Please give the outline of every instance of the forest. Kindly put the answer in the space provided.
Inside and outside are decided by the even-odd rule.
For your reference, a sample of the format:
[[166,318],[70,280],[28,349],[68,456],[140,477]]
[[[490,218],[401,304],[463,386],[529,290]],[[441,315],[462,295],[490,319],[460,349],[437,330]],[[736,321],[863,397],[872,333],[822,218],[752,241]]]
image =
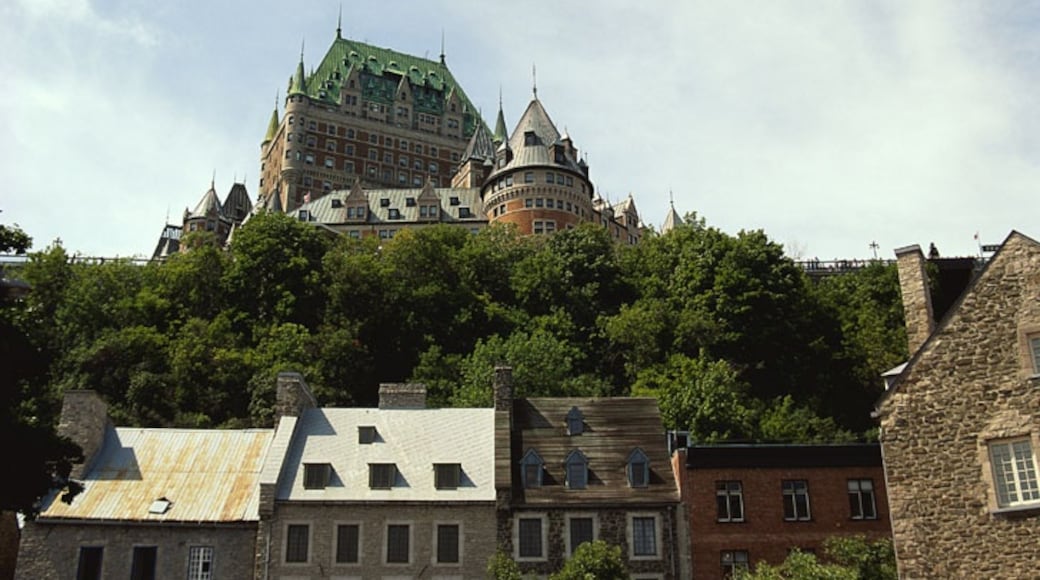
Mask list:
[[[271,425],[275,375],[282,370],[302,371],[323,406],[374,406],[380,382],[425,382],[431,406],[489,406],[492,367],[511,365],[518,396],[656,396],[668,428],[689,430],[693,442],[744,441],[807,442],[869,440],[874,426],[869,413],[883,386],[878,374],[907,358],[896,268],[879,261],[850,273],[813,280],[761,230],[727,234],[688,214],[686,224],[660,235],[650,231],[637,246],[622,246],[593,224],[547,236],[522,236],[506,226],[492,226],[475,235],[451,225],[403,231],[390,240],[335,237],[281,214],[257,214],[235,232],[228,249],[218,248],[204,233],[188,235],[182,242],[192,249],[161,263],[78,263],[58,242],[32,253],[24,264],[8,267],[5,275],[31,283],[32,291],[20,300],[5,299],[0,315],[8,371],[3,390],[12,421],[42,427],[55,425],[64,390],[95,389],[109,402],[114,422],[120,425],[242,428]],[[28,249],[30,237],[16,228],[3,227],[5,250]]]

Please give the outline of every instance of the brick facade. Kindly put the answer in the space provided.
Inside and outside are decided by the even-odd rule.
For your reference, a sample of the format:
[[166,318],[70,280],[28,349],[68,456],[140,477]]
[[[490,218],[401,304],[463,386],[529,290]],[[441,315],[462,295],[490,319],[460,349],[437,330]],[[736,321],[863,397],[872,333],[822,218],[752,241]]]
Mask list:
[[[1035,452],[1040,445],[1040,385],[1027,340],[1040,330],[1040,244],[1014,231],[953,309],[911,359],[902,375],[878,403],[897,562],[901,578],[1034,578],[1040,566],[1037,538],[1040,533],[1040,500],[1021,501],[1010,507],[997,503],[990,446],[1012,440],[1031,443],[1031,457],[1022,458],[1036,463]],[[904,296],[911,296],[921,280],[905,279],[900,268]],[[907,309],[921,306],[903,299]]]

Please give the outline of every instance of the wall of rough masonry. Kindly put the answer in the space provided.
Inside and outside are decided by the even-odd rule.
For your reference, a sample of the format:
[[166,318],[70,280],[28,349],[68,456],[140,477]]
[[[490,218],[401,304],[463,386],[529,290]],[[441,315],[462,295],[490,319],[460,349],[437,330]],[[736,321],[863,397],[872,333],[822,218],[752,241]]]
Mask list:
[[881,434],[897,560],[901,578],[1035,578],[1040,567],[1040,507],[1021,511],[997,508],[987,444],[997,439],[1024,438],[1031,440],[1035,456],[1040,446],[1040,378],[1034,374],[1028,349],[1028,336],[1040,332],[1040,244],[1013,232],[973,286],[969,287],[957,308],[914,357],[895,387],[879,403]]

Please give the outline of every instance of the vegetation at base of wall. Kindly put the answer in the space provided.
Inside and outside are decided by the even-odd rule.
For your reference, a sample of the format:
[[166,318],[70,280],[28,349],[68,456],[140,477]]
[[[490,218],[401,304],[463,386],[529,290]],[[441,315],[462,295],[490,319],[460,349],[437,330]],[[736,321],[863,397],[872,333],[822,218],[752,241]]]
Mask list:
[[630,577],[622,556],[621,547],[608,544],[601,540],[580,544],[572,556],[557,573],[551,575],[549,580],[626,580]]
[[37,252],[15,274],[34,285],[30,295],[10,307],[11,323],[43,361],[43,371],[20,379],[21,392],[33,394],[23,404],[41,424],[53,425],[62,392],[75,388],[95,389],[104,396],[118,425],[240,427],[270,425],[276,372],[300,370],[324,405],[374,405],[380,382],[420,381],[428,384],[431,405],[489,405],[492,366],[512,365],[517,396],[653,396],[659,399],[668,428],[689,429],[693,440],[830,441],[856,439],[872,426],[868,411],[881,389],[878,372],[906,357],[895,267],[879,265],[815,283],[761,230],[727,234],[695,218],[662,236],[649,232],[638,246],[619,246],[604,229],[591,224],[549,236],[521,236],[507,226],[493,226],[475,235],[451,225],[403,231],[391,240],[336,238],[282,214],[257,214],[238,230],[228,250],[218,249],[202,235],[185,236],[191,251],[145,267],[115,260],[97,264],[74,263],[58,243]]
[[499,551],[489,559],[487,569],[487,577],[493,580],[521,580],[522,576],[519,566],[512,558],[503,552]]
[[739,580],[894,580],[898,578],[891,540],[883,539],[872,542],[861,536],[836,536],[825,540],[822,558],[817,558],[814,554],[795,550],[780,565],[771,565],[764,562],[757,564],[753,570],[741,571],[734,577]]

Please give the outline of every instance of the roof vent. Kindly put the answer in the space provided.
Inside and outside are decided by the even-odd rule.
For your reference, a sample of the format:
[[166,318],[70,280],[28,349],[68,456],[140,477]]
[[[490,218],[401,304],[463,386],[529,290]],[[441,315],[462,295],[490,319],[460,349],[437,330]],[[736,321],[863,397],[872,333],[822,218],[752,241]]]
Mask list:
[[172,505],[171,501],[164,497],[162,497],[152,502],[148,510],[150,514],[161,515],[166,513]]

